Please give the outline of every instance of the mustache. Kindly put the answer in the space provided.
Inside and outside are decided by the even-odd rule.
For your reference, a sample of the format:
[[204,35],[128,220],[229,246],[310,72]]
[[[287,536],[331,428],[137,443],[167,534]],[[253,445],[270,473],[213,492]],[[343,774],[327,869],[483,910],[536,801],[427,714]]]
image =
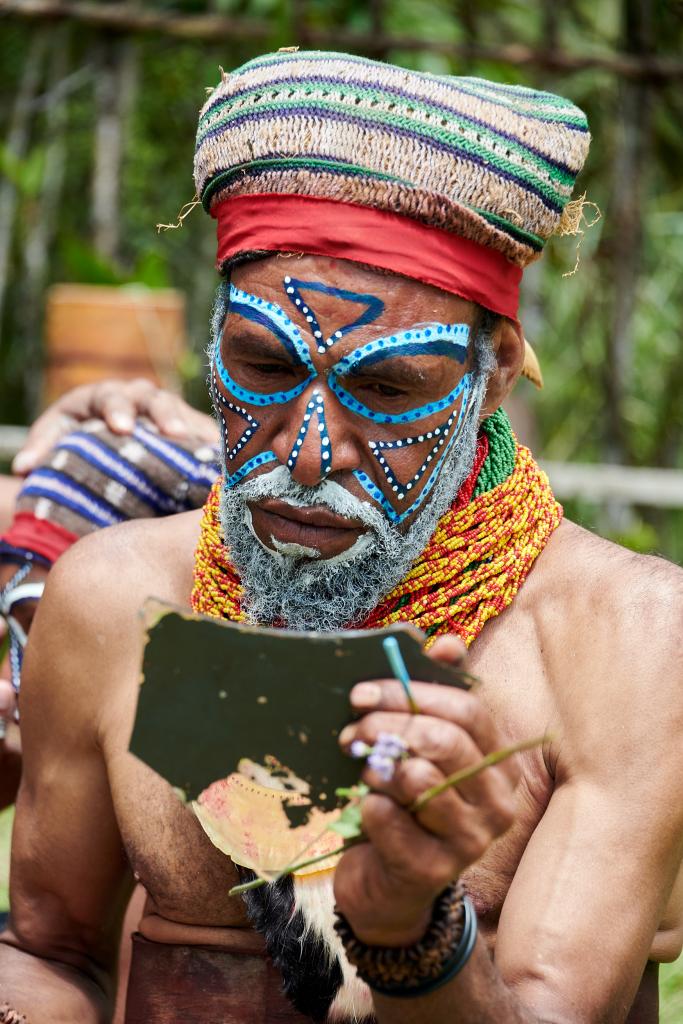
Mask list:
[[377,509],[366,501],[359,498],[334,481],[327,479],[312,487],[297,483],[286,466],[279,466],[274,469],[241,483],[225,492],[229,501],[231,496],[245,503],[267,498],[283,500],[296,507],[325,507],[334,513],[345,518],[357,520],[374,530],[387,525],[386,517]]

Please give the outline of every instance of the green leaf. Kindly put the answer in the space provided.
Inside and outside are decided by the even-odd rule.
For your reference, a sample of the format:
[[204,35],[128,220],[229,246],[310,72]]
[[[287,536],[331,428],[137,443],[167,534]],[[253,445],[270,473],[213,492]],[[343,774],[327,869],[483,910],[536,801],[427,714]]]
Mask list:
[[[371,790],[366,784],[352,786],[349,791],[336,790],[337,796],[351,795],[351,801],[343,807],[338,818],[328,826],[328,831],[334,831],[345,839],[355,839],[362,834],[362,800]],[[359,795],[360,790],[364,791]]]
[[347,839],[355,838],[363,834],[360,822],[353,822],[348,819],[341,819],[341,818],[328,826],[328,831],[332,831]]
[[74,236],[65,238],[62,244],[62,254],[68,277],[72,280],[83,284],[119,286],[126,283],[126,279],[118,267],[98,254],[93,248]]
[[351,787],[340,787],[335,790],[335,795],[343,799],[352,800],[356,799],[361,800],[370,792],[370,787],[363,783],[360,783]]
[[44,176],[46,156],[46,150],[43,146],[33,148],[27,155],[24,160],[21,175],[20,189],[25,196],[30,199],[37,197],[41,190]]
[[166,260],[158,252],[150,251],[143,254],[136,266],[132,278],[132,282],[143,284],[149,288],[169,288],[171,284]]

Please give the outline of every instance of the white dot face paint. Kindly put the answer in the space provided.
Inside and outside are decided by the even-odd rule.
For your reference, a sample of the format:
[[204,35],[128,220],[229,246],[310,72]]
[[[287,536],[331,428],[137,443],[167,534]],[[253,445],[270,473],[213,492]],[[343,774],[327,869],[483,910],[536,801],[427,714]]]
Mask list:
[[[307,341],[299,328],[278,305],[230,286],[230,312],[267,328],[284,347],[293,365],[303,368],[307,377],[291,390],[257,393],[235,380],[222,363],[219,344],[215,355],[213,379],[216,404],[222,424],[227,463],[243,459],[242,449],[253,441],[260,424],[248,409],[290,402],[316,383],[286,462],[287,469],[294,469],[305,445],[319,445],[320,476],[323,480],[334,468],[333,444],[327,428],[325,401],[319,374],[311,359],[309,344],[325,353],[340,339],[379,318],[385,304],[375,296],[346,291],[314,281],[302,281],[287,275],[283,281],[283,294],[305,320],[309,336]],[[464,324],[443,324],[431,323],[372,340],[346,354],[326,372],[325,386],[349,412],[386,427],[423,420],[444,409],[451,415],[448,421],[428,430],[398,439],[367,441],[381,473],[379,484],[362,469],[353,473],[370,500],[377,503],[391,522],[397,524],[416,511],[426,498],[465,412],[470,388],[467,373],[449,393],[422,406],[392,415],[369,406],[348,390],[347,380],[355,373],[365,373],[365,366],[380,366],[384,359],[416,355],[448,355],[462,363],[467,346],[469,328]],[[353,303],[354,313],[361,309],[356,319],[332,330],[327,337],[319,325],[313,298],[316,292]],[[391,449],[438,440],[409,481],[397,478],[384,454]],[[261,451],[226,477],[231,487],[262,466],[278,459],[272,451]],[[229,444],[225,410],[247,419],[244,430],[233,445]],[[407,510],[395,506],[414,487],[419,489],[419,496]],[[454,433],[448,434],[460,398],[459,415]],[[315,418],[316,430],[308,437],[310,424]]]

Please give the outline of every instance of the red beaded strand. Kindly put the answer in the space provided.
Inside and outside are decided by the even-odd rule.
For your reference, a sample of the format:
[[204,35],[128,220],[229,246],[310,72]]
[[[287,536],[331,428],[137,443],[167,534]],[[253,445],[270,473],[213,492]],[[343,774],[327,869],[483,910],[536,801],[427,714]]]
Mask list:
[[[450,509],[444,514],[427,546],[408,574],[361,624],[361,628],[380,628],[396,622],[410,622],[431,636],[454,632],[469,646],[476,638],[486,622],[509,606],[562,517],[562,508],[554,497],[547,478],[526,447],[517,446],[513,471],[501,484],[469,501],[488,447],[479,446],[475,467]],[[219,496],[222,483],[219,479],[213,487],[205,505],[195,563],[192,606],[195,611],[233,621],[246,621],[241,605],[243,588],[222,541],[219,514]]]

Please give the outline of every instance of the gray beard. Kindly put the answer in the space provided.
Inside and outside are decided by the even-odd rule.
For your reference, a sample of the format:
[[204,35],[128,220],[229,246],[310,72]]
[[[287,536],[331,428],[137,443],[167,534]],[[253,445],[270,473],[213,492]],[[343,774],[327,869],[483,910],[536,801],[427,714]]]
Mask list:
[[[407,531],[402,534],[371,502],[361,500],[330,479],[312,488],[296,483],[285,465],[221,492],[220,513],[223,536],[244,588],[243,609],[252,622],[264,625],[282,624],[292,629],[330,631],[362,621],[404,577],[425,548],[443,514],[447,511],[474,465],[480,413],[485,396],[488,377],[495,364],[489,330],[483,328],[474,336],[474,362],[472,387],[460,434],[447,454],[431,494]],[[293,545],[278,545],[279,552],[264,547],[253,531],[248,503],[267,497],[282,499],[298,506],[324,506],[345,517],[359,520],[369,528],[350,550],[326,561],[315,557],[316,552]]]

